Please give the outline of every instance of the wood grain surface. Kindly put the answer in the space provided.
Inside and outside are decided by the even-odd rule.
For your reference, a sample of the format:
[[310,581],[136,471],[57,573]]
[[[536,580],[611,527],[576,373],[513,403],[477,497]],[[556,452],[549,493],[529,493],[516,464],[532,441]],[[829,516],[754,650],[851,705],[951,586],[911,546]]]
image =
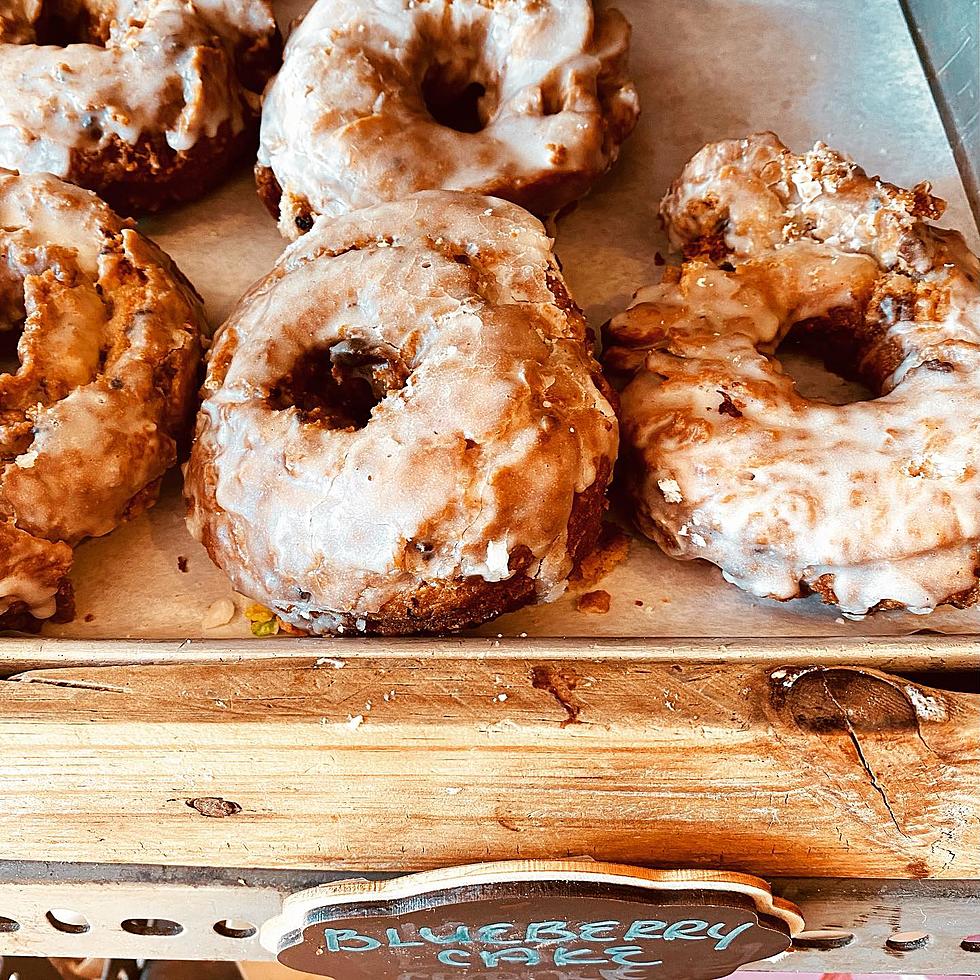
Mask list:
[[324,867],[362,871],[417,870],[482,860],[587,856],[653,867],[681,866],[739,870],[763,875],[967,878],[980,873],[980,697],[934,690],[871,669],[572,660],[320,659],[303,661],[119,666],[36,670],[0,683],[0,834],[5,858],[258,867]]

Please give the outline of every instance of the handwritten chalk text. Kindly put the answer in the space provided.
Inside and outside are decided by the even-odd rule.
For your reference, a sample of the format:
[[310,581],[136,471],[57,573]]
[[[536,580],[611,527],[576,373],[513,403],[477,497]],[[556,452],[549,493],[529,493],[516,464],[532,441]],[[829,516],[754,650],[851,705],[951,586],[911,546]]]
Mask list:
[[725,951],[741,936],[757,924],[753,919],[732,926],[695,919],[686,919],[670,922],[653,919],[639,919],[623,923],[613,920],[586,922],[546,920],[519,926],[513,922],[502,921],[475,926],[453,924],[439,931],[410,924],[385,929],[383,934],[371,935],[357,929],[324,927],[322,948],[325,953],[356,954],[381,949],[429,948],[441,965],[465,970],[474,966],[495,969],[512,965],[570,967],[590,965],[621,967],[656,967],[662,963],[650,949],[650,943],[701,942],[718,951]]

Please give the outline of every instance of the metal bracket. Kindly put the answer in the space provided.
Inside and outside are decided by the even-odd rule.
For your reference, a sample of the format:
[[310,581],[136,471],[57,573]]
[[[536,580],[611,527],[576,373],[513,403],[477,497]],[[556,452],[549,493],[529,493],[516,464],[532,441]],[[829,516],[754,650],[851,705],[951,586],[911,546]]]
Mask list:
[[[265,921],[280,912],[284,897],[315,885],[356,877],[380,879],[396,876],[367,873],[356,875],[316,871],[284,871],[187,868],[152,866],[0,862],[0,915],[18,928],[0,932],[0,956],[90,956],[167,960],[266,961],[273,957],[258,942],[257,931]],[[756,966],[761,971],[899,973],[980,976],[979,921],[980,881],[812,879],[773,879],[773,892],[799,905],[807,921],[803,944],[777,961]],[[74,931],[65,931],[57,923],[73,912]],[[905,933],[925,933],[927,938],[905,937],[889,946],[889,938]],[[835,936],[810,936],[817,930],[834,930]]]

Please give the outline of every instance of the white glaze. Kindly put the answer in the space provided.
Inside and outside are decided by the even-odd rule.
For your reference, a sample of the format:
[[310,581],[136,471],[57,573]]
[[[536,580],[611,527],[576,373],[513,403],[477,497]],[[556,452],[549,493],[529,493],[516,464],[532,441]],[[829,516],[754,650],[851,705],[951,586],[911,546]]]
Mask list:
[[[424,192],[411,198],[335,219],[323,218],[284,254],[271,274],[247,295],[216,337],[185,490],[189,501],[189,526],[240,591],[272,607],[293,624],[319,632],[359,630],[388,603],[427,585],[475,576],[492,583],[515,575],[508,560],[519,549],[529,549],[535,559],[528,572],[540,600],[560,595],[572,566],[566,533],[575,495],[586,491],[615,458],[618,437],[614,412],[590,377],[597,367],[588,351],[582,316],[558,307],[548,283],[562,284],[543,229],[527,212],[499,200],[444,192]],[[271,408],[268,395],[306,350],[345,344],[397,353],[410,371],[405,386],[389,391],[360,430],[307,423],[295,407]]]
[[[735,271],[725,271],[706,259],[687,261],[680,276],[639,291],[630,309],[613,320],[607,363],[637,372],[622,397],[622,429],[636,467],[630,474],[640,527],[674,557],[707,559],[720,566],[728,580],[757,595],[791,599],[806,585],[831,589],[843,611],[859,616],[890,600],[922,613],[975,586],[980,520],[980,399],[980,267],[958,234],[936,230],[916,217],[914,200],[926,200],[924,187],[909,193],[879,182],[821,145],[802,158],[790,153],[770,133],[706,147],[694,158],[664,200],[661,211],[676,245],[691,245],[721,232]],[[870,298],[883,333],[866,356],[879,365],[881,397],[840,407],[802,398],[770,354],[794,323],[844,307],[862,311]],[[911,307],[900,302],[906,288],[916,295]]]
[[0,18],[0,166],[24,172],[49,172],[71,180],[77,153],[95,153],[114,140],[132,146],[143,135],[162,132],[173,151],[187,151],[202,139],[213,138],[224,124],[232,136],[240,132],[257,109],[257,97],[243,88],[236,76],[234,49],[251,39],[271,36],[275,29],[270,7],[262,0],[115,0],[81,3],[109,27],[105,46],[77,43],[61,48],[34,44],[33,26],[41,11],[37,0],[7,0],[8,11]]
[[[282,70],[266,92],[258,164],[271,168],[283,190],[280,227],[286,237],[297,237],[296,216],[310,213],[335,215],[430,188],[470,190],[511,198],[539,213],[556,210],[585,192],[592,181],[616,160],[620,143],[633,128],[638,112],[637,91],[624,75],[629,27],[615,10],[595,17],[591,0],[411,0],[318,0],[289,38]],[[432,64],[446,65],[445,74],[462,82],[477,81],[488,90],[481,103],[486,125],[480,133],[461,133],[436,123],[426,110],[421,84]]]
[[0,170],[0,331],[24,322],[18,349],[21,364],[14,373],[0,375],[0,616],[14,603],[23,603],[37,619],[54,613],[53,599],[71,566],[71,544],[112,530],[133,511],[148,506],[156,492],[140,497],[176,460],[176,439],[193,397],[203,315],[199,300],[167,258],[91,193],[47,175],[17,175]]

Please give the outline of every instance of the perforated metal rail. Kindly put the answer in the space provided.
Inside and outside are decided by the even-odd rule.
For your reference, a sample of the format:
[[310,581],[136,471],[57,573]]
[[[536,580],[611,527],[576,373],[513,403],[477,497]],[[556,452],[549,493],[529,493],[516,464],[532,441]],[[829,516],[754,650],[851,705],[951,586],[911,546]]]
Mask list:
[[[274,958],[258,943],[257,929],[280,910],[283,897],[314,885],[355,876],[315,872],[0,862],[0,956],[98,956],[132,959],[254,961]],[[844,971],[980,976],[980,881],[905,881],[858,879],[774,879],[773,892],[800,905],[807,922],[807,932],[797,939],[795,949],[775,962],[759,964],[755,969],[800,972]],[[392,877],[366,874],[365,878]]]

